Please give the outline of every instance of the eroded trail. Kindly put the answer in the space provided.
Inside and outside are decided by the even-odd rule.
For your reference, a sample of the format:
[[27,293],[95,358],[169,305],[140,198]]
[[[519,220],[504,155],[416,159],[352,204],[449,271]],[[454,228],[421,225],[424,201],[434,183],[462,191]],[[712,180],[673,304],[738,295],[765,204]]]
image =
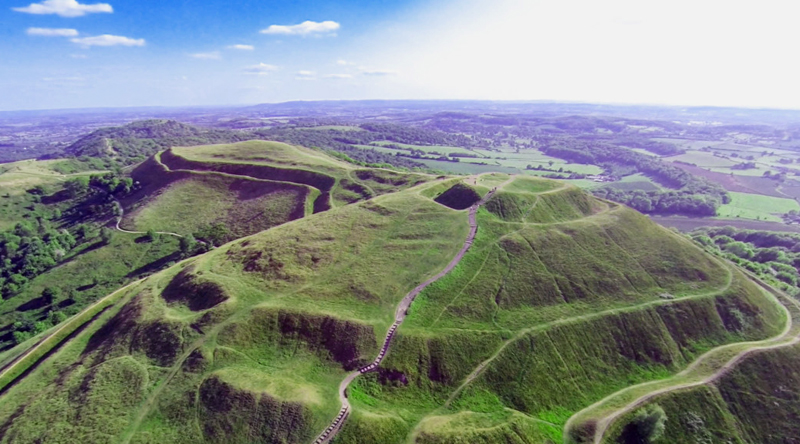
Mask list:
[[[567,443],[571,430],[582,421],[593,420],[595,424],[592,440],[592,444],[602,444],[608,431],[617,419],[659,396],[672,392],[708,385],[717,381],[744,359],[756,353],[793,346],[800,343],[800,325],[796,322],[800,316],[800,304],[790,297],[776,291],[750,274],[751,279],[767,291],[782,305],[787,317],[786,325],[778,335],[764,340],[730,344],[712,349],[699,357],[688,367],[674,376],[665,380],[651,381],[628,387],[604,398],[570,417],[564,427],[564,438]],[[717,367],[713,364],[716,359],[723,362]],[[704,365],[711,365],[713,370],[703,369]]]
[[487,202],[498,188],[494,188],[481,199],[481,200],[469,208],[469,219],[470,231],[461,249],[446,267],[439,273],[419,285],[406,295],[400,302],[395,312],[395,321],[387,332],[382,346],[378,355],[372,363],[358,370],[347,375],[340,385],[339,390],[339,395],[342,406],[340,411],[329,427],[324,430],[315,440],[313,444],[321,444],[330,442],[339,431],[349,415],[351,409],[346,392],[350,383],[361,374],[376,370],[384,358],[396,331],[407,315],[409,308],[417,296],[428,286],[445,276],[457,266],[472,245],[477,232],[477,214],[478,208]]

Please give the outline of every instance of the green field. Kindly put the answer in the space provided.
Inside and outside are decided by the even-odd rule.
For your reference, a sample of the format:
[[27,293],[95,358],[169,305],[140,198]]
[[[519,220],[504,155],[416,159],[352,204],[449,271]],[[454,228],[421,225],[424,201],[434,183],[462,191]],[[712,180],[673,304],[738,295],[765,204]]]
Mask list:
[[[459,147],[432,145],[414,145],[391,142],[392,141],[379,141],[372,144],[373,146],[384,147],[387,145],[394,145],[409,149],[419,150],[428,153],[437,153],[440,155],[447,155],[452,153],[475,154],[482,158],[487,157],[486,155],[477,151]],[[392,153],[397,151],[404,152],[408,152],[406,151],[388,148]]]
[[718,212],[718,217],[725,218],[738,218],[758,220],[774,221],[778,222],[782,221],[780,215],[793,210],[800,211],[800,204],[793,199],[772,197],[752,194],[731,192],[731,203],[721,206]]

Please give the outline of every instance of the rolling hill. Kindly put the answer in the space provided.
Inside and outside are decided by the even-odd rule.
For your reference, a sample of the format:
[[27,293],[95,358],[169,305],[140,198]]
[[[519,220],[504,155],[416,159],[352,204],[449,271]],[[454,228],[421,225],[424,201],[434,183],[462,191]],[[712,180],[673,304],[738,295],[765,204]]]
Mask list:
[[[788,298],[635,211],[560,182],[495,173],[468,177],[440,177],[358,167],[313,150],[266,142],[170,149],[155,154],[131,173],[143,186],[121,202],[126,209],[123,226],[191,233],[203,224],[223,222],[240,238],[132,284],[98,302],[0,370],[0,442],[241,443],[489,443],[627,442],[640,407],[657,403],[671,419],[664,435],[678,441],[696,430],[697,420],[680,412],[688,405],[710,434],[737,442],[775,442],[768,421],[779,421],[784,437],[797,430],[787,413],[763,423],[745,418],[752,409],[776,410],[763,398],[741,390],[755,380],[760,394],[783,390],[786,408],[800,409],[796,388],[768,376],[793,367],[799,308]],[[364,370],[379,355],[379,366]]]

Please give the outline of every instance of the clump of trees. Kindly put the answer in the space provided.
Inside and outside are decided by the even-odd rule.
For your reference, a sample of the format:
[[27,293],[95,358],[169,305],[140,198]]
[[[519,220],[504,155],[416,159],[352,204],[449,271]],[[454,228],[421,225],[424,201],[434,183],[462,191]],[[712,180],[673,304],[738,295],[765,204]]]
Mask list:
[[757,275],[764,280],[792,294],[800,294],[800,289],[797,284],[800,280],[800,233],[785,233],[751,230],[740,230],[733,227],[714,227],[699,229],[691,233],[691,237],[697,242],[708,249],[734,262]]
[[[55,326],[67,319],[67,315],[62,311],[55,309],[51,309],[43,319],[36,321],[27,320],[17,321],[12,324],[12,336],[15,344],[19,344],[30,338]],[[46,305],[51,305],[56,299],[59,293],[56,289],[48,287],[44,289],[41,295],[42,303]]]
[[68,231],[55,229],[50,222],[40,217],[34,222],[24,221],[17,224],[13,229],[0,233],[0,286],[3,298],[9,298],[17,294],[27,283],[31,279],[62,261],[78,243],[75,237]]

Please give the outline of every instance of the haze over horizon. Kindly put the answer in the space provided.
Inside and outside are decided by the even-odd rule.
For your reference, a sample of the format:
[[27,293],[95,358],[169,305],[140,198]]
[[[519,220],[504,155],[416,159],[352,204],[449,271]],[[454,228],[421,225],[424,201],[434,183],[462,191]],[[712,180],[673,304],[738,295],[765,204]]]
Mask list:
[[306,0],[291,3],[247,0],[188,2],[145,0],[39,0],[9,0],[0,11],[0,77],[0,110],[152,106],[243,105],[301,100],[419,99],[558,101],[598,103],[800,109],[800,92],[793,79],[798,64],[788,55],[800,32],[791,22],[798,7],[785,0],[762,1],[756,9],[738,2],[680,0],[645,4],[629,0],[612,0],[601,5],[587,0],[547,1],[513,0],[486,1],[404,0],[393,2]]

